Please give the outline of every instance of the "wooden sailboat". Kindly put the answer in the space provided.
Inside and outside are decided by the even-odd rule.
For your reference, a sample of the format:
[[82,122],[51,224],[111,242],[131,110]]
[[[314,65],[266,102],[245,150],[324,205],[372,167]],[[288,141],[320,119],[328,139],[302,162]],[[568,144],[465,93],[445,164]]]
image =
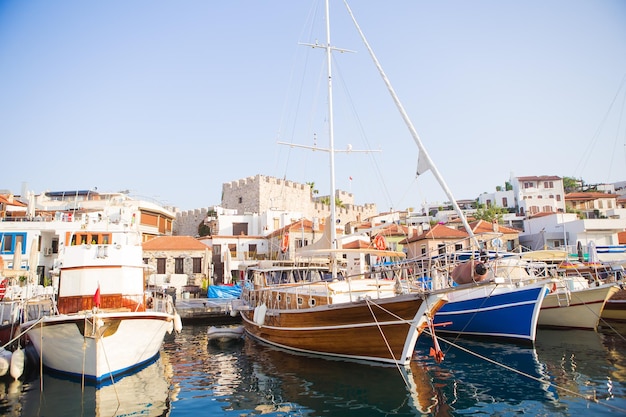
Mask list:
[[[330,41],[329,4],[326,0],[326,45],[316,44],[310,46],[322,48],[326,52],[328,76],[330,181],[333,194],[330,199],[330,215],[324,231],[329,234],[321,240],[328,243],[327,247],[310,250],[317,258],[326,257],[327,263],[322,266],[307,262],[305,266],[268,264],[249,270],[247,280],[243,287],[241,313],[246,333],[260,341],[291,350],[355,360],[389,363],[406,366],[410,363],[417,340],[438,309],[445,304],[445,294],[425,291],[405,292],[399,284],[406,272],[400,266],[394,271],[396,280],[387,280],[371,270],[362,262],[365,250],[346,251],[338,245],[335,227],[336,209],[334,198],[335,191],[331,54],[334,49]],[[402,257],[403,253],[370,249],[367,254],[371,257],[393,256]],[[338,270],[338,256],[346,256],[355,263],[342,272]]]

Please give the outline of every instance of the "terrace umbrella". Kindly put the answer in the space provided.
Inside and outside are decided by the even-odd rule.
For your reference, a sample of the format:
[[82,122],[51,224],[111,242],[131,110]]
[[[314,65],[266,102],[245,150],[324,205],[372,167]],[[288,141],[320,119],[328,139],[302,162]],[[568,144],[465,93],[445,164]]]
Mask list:
[[17,270],[21,268],[22,254],[22,244],[19,240],[16,244],[13,256],[13,265],[12,270]]
[[587,246],[588,256],[588,262],[592,264],[594,263],[598,263],[599,259],[596,246],[594,242],[590,241]]
[[39,258],[38,239],[34,238],[32,241],[29,254],[29,258],[28,262],[29,268],[29,284],[36,284],[37,273],[37,269]]
[[223,283],[226,284],[230,284],[231,282],[232,277],[231,268],[232,258],[230,250],[229,251],[228,247],[224,253],[224,270]]

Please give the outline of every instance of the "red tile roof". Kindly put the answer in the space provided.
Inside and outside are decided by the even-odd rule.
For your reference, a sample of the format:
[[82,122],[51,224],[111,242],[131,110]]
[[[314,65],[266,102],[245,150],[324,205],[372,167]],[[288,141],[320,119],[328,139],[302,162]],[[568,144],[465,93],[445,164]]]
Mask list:
[[460,239],[467,238],[468,234],[464,231],[463,231],[440,224],[437,224],[429,230],[417,236],[403,240],[397,243],[403,244],[420,240],[431,239]]
[[15,198],[12,199],[12,201],[9,201],[9,195],[0,195],[0,204],[3,204],[11,206],[23,207],[27,207],[27,204],[25,204]]
[[507,234],[519,234],[521,231],[501,225],[497,225],[497,232],[495,231],[492,223],[482,220],[480,220],[469,224],[472,230],[475,234],[484,233],[488,233],[493,232]]
[[152,239],[142,244],[142,248],[147,251],[164,250],[176,250],[180,251],[185,250],[191,250],[195,251],[204,250],[208,248],[211,249],[207,245],[190,236],[160,236]]

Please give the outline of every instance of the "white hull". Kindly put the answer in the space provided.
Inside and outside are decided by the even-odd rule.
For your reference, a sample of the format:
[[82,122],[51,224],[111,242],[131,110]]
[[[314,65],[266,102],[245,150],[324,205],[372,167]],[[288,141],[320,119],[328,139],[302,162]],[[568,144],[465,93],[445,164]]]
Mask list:
[[547,295],[544,300],[539,317],[538,325],[545,327],[586,329],[596,330],[606,302],[619,289],[616,285],[606,284],[601,286],[571,291],[564,291],[560,289]]
[[[46,317],[39,323],[33,321],[22,324],[22,329],[32,328],[27,331],[27,335],[47,369],[74,376],[84,376],[86,380],[97,382],[126,373],[156,358],[163,341],[166,332],[172,332],[174,316],[169,314],[153,312],[122,313],[104,312],[93,314],[89,312],[85,314],[72,314]],[[90,324],[96,323],[95,330]]]

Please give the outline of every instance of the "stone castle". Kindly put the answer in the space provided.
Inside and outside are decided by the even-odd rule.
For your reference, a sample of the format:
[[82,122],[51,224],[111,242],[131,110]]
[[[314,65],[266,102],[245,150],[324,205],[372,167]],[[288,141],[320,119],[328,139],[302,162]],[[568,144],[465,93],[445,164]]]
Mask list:
[[[233,181],[223,184],[221,206],[225,209],[236,210],[238,215],[249,214],[259,214],[271,211],[280,211],[301,212],[305,218],[311,219],[316,218],[324,219],[330,215],[330,206],[319,201],[324,197],[313,196],[310,185],[263,175],[255,176]],[[337,190],[336,197],[342,202],[342,207],[336,207],[336,216],[341,225],[351,221],[360,221],[378,214],[376,204],[354,205],[354,194],[343,191]],[[196,236],[198,225],[208,216],[208,209],[197,209],[178,213],[174,234]]]

